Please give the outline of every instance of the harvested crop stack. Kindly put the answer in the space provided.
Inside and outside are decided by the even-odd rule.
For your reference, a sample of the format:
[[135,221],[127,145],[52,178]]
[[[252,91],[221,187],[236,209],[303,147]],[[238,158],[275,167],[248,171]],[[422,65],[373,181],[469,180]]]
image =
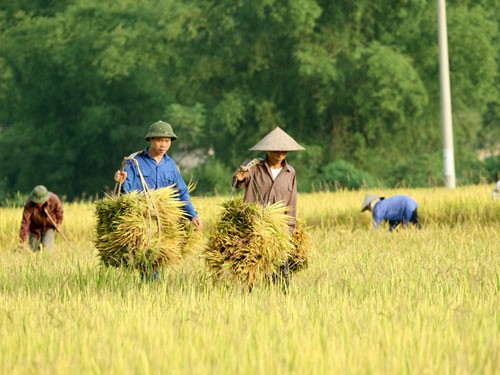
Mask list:
[[310,249],[309,237],[306,231],[305,225],[306,225],[305,221],[299,218],[297,221],[295,230],[292,236],[292,242],[295,248],[289,260],[289,271],[296,272],[301,270],[307,268],[308,264]]
[[201,241],[201,234],[196,231],[192,231],[182,209],[183,203],[179,200],[177,191],[170,186],[145,193],[133,192],[123,195],[106,198],[96,203],[97,224],[96,229],[97,240],[95,244],[101,260],[104,265],[117,267],[122,265],[145,271],[157,268],[161,266],[178,263],[189,250],[193,246]]
[[294,246],[291,239],[287,224],[289,216],[285,214],[287,207],[280,203],[265,206],[255,203],[245,202],[239,198],[224,203],[224,209],[212,235],[205,253],[205,259],[214,276],[241,281],[252,287],[256,281],[271,277],[294,251]]

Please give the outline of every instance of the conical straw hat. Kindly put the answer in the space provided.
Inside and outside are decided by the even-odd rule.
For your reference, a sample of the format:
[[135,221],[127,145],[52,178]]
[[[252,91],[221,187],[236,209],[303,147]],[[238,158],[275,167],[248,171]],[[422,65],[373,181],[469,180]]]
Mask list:
[[366,194],[361,208],[361,212],[365,211],[372,202],[378,199],[384,199],[384,197],[378,195]]
[[248,150],[255,151],[293,151],[306,150],[301,146],[291,137],[284,131],[281,128],[277,127],[276,128],[259,141],[256,145]]

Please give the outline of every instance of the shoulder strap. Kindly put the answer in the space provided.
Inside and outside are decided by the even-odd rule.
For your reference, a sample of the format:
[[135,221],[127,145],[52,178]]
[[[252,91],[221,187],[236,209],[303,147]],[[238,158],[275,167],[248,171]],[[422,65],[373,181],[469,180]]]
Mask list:
[[129,155],[128,158],[135,158],[135,157],[143,154],[144,152],[144,150],[140,150],[140,151],[135,152]]

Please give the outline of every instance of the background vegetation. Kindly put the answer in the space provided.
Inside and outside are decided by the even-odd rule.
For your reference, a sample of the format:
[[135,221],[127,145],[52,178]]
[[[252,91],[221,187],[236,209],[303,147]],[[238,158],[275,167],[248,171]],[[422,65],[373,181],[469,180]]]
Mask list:
[[[428,0],[357,1],[295,0],[223,0],[211,1],[189,0],[119,0],[111,2],[96,0],[13,0],[0,3],[0,194],[27,193],[39,182],[70,199],[112,189],[112,175],[124,156],[145,146],[143,138],[148,126],[160,118],[172,123],[179,138],[170,151],[181,164],[185,177],[199,181],[198,194],[228,193],[230,172],[251,155],[247,150],[270,130],[279,125],[306,147],[306,152],[290,154],[290,160],[299,172],[300,191],[311,191],[323,186],[418,186],[436,186],[442,183],[442,150],[439,89],[436,3]],[[497,178],[499,159],[494,156],[485,162],[478,161],[477,149],[498,150],[500,111],[499,36],[500,6],[497,0],[447,0],[447,8],[457,178],[461,185]],[[183,155],[196,153],[209,164],[194,169],[182,163]],[[347,169],[353,178],[338,180]]]
[[[407,193],[419,202],[423,228],[393,232],[370,229],[370,214],[358,212],[364,195],[357,191],[325,192],[299,195],[299,215],[309,221],[313,250],[310,267],[293,277],[289,294],[284,296],[278,287],[259,285],[250,294],[245,287],[212,283],[199,252],[192,254],[181,265],[163,270],[161,280],[144,284],[137,273],[100,267],[93,243],[95,224],[94,205],[86,203],[67,204],[63,230],[73,245],[72,249],[57,235],[54,254],[15,252],[22,208],[0,208],[0,329],[3,333],[0,342],[0,372],[7,374],[45,373],[50,374],[86,373],[127,374],[264,374],[271,373],[306,374],[498,374],[500,369],[500,319],[498,305],[500,290],[500,255],[498,251],[500,215],[499,201],[492,201],[489,188],[483,185],[450,190],[445,188],[381,190],[381,194]],[[226,197],[195,198],[195,204],[205,223],[204,235],[209,236]]]

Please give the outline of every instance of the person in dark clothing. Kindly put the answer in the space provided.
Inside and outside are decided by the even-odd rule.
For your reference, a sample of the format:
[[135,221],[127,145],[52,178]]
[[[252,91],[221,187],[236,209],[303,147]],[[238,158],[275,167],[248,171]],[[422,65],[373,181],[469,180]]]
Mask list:
[[19,237],[22,244],[25,244],[28,238],[30,247],[34,252],[43,249],[53,251],[55,231],[60,231],[63,219],[63,210],[61,201],[57,195],[48,191],[46,187],[42,185],[38,185],[32,191],[24,207]]
[[374,228],[378,228],[385,221],[387,221],[389,225],[389,231],[392,231],[400,225],[405,226],[412,224],[419,228],[421,227],[419,220],[417,208],[418,208],[418,203],[410,197],[405,195],[397,195],[387,198],[377,195],[366,194],[360,211],[372,211],[373,223]]

